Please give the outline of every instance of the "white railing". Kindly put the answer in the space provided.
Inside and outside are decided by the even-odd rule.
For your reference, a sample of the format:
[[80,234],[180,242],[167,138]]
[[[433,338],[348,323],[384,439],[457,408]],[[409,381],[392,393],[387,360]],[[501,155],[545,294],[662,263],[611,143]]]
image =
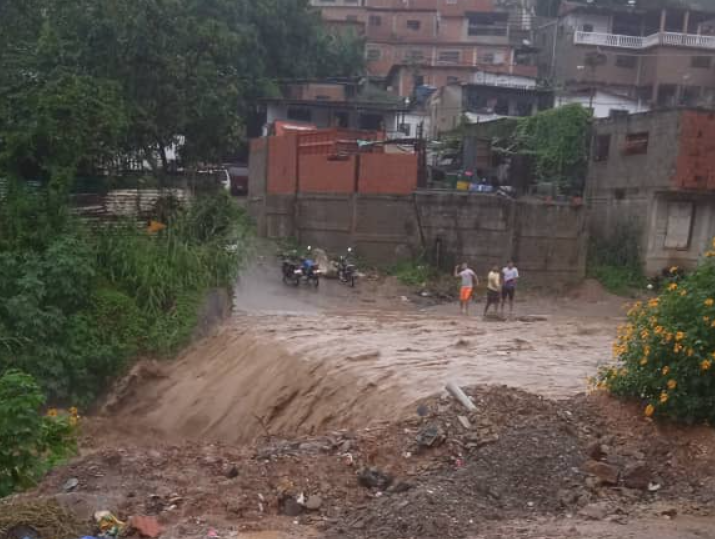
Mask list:
[[643,48],[643,42],[644,38],[637,36],[632,36],[601,33],[576,31],[575,36],[575,43],[578,44],[604,46],[625,48],[638,49]]
[[715,49],[715,36],[710,36],[669,32],[658,33],[643,37],[601,33],[576,31],[574,40],[575,44],[603,46],[632,49],[643,49],[659,45],[695,48]]

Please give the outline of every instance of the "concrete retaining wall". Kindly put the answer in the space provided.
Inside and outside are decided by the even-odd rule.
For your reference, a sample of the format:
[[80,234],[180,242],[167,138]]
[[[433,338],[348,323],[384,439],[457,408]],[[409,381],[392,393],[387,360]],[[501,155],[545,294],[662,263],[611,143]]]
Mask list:
[[321,247],[334,252],[353,246],[362,257],[375,264],[391,264],[399,260],[423,255],[447,269],[462,261],[467,261],[483,274],[494,264],[501,266],[511,257],[517,262],[527,281],[536,284],[553,284],[581,280],[585,273],[587,236],[584,208],[562,205],[522,202],[495,196],[452,192],[419,192],[413,195],[301,194],[297,197],[285,195],[266,195],[254,198],[251,205],[252,211],[259,221],[267,223],[263,235],[272,238],[294,236],[302,243]]

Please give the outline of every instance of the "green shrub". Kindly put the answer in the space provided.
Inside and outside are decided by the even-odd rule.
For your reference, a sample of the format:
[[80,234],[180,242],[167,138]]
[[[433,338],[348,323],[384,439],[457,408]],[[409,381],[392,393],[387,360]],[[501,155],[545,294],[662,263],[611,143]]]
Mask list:
[[404,285],[417,287],[426,284],[430,279],[434,277],[436,272],[434,268],[423,261],[417,260],[405,260],[397,263],[389,269],[389,274],[397,278]]
[[15,368],[32,375],[53,402],[88,404],[104,390],[114,377],[121,375],[133,357],[141,353],[163,355],[173,354],[189,341],[196,325],[199,306],[208,289],[231,286],[243,261],[249,251],[251,229],[245,216],[229,197],[222,195],[201,197],[189,208],[165,204],[167,227],[159,233],[151,235],[133,223],[102,226],[90,232],[71,219],[53,233],[51,228],[34,229],[32,215],[46,210],[40,197],[30,196],[19,204],[20,212],[11,209],[12,202],[0,205],[0,223],[14,223],[9,230],[26,232],[21,241],[6,234],[8,229],[0,230],[0,291],[0,373]]
[[620,328],[618,339],[614,345],[614,355],[618,361],[617,365],[602,369],[597,378],[598,385],[617,395],[643,399],[646,403],[646,415],[667,417],[687,422],[704,421],[715,422],[715,251],[708,253],[709,258],[691,274],[666,285],[663,294],[643,304],[637,302],[628,313],[628,323]]
[[647,283],[642,271],[640,240],[640,230],[634,223],[622,223],[610,237],[604,238],[592,237],[589,245],[588,262],[588,276],[598,280],[607,289],[613,293],[623,295],[636,288],[641,288]]
[[76,409],[68,416],[59,416],[53,411],[45,416],[41,415],[45,400],[39,387],[31,377],[16,370],[10,370],[0,377],[0,497],[6,496],[18,490],[32,486],[53,466],[70,456],[76,450],[76,439],[75,434],[77,418]]

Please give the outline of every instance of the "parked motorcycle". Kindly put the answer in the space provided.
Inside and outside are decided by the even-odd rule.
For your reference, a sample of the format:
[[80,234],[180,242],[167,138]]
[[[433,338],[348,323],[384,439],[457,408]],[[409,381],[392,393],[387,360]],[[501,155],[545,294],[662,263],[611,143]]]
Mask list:
[[[320,272],[316,264],[309,257],[299,256],[295,252],[283,256],[282,265],[282,275],[283,283],[298,286],[303,282],[310,284],[317,288],[320,280]],[[308,246],[308,253],[312,249]]]
[[298,272],[300,271],[300,259],[295,255],[284,255],[282,262],[282,279],[285,284],[291,284],[297,287],[300,283],[300,276]]
[[350,260],[350,256],[352,255],[352,248],[348,248],[347,255],[341,255],[337,263],[337,272],[338,278],[343,284],[348,284],[352,287],[355,287],[357,268]]

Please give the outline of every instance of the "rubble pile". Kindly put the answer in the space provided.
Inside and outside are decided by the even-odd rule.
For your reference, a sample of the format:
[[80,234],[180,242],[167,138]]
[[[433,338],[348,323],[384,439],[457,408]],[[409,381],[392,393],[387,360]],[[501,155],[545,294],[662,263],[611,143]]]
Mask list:
[[286,440],[271,436],[250,447],[192,444],[100,448],[53,472],[33,495],[55,500],[87,522],[100,510],[106,510],[135,529],[166,538],[206,537],[209,529],[224,538],[248,530],[275,529],[288,525],[318,531],[328,537],[415,538],[454,538],[474,536],[486,527],[504,521],[570,516],[582,519],[623,521],[645,504],[676,502],[703,507],[715,501],[715,474],[707,447],[715,444],[712,438],[679,436],[677,431],[665,430],[619,404],[598,396],[582,396],[564,401],[552,401],[520,391],[501,387],[465,389],[473,408],[446,393],[416,404],[413,419],[380,425],[357,432],[329,432],[322,436]]

